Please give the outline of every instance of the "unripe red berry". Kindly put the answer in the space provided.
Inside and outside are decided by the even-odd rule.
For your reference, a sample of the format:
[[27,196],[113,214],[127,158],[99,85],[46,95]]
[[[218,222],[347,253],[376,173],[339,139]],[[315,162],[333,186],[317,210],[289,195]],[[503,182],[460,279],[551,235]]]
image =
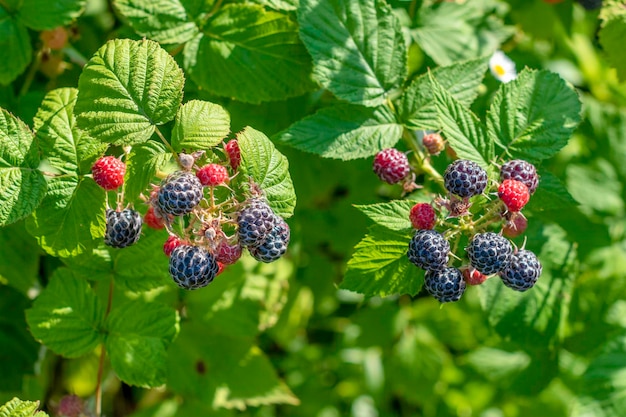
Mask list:
[[410,220],[412,224],[415,229],[433,229],[435,225],[436,221],[436,214],[433,207],[427,203],[416,203],[412,208],[409,215]]
[[184,242],[176,236],[174,236],[170,235],[164,244],[163,249],[165,255],[169,257],[175,248],[184,244]]
[[204,166],[196,172],[196,176],[204,186],[209,186],[213,187],[224,183],[228,181],[228,174],[227,170],[224,166],[217,164],[209,164]]
[[238,143],[236,139],[233,139],[225,144],[224,148],[229,158],[229,162],[232,169],[236,171],[240,164],[241,160],[240,147],[239,149]]
[[437,155],[445,149],[445,144],[443,139],[439,133],[431,133],[424,135],[422,141],[423,145],[427,150],[429,154],[433,155]]
[[518,237],[525,232],[528,223],[526,218],[522,214],[518,213],[511,213],[512,215],[504,224],[503,228],[502,233],[505,237],[512,238]]
[[75,395],[67,395],[62,397],[58,404],[57,413],[57,417],[78,417],[83,414],[84,408],[84,404],[83,400],[79,397]]
[[144,216],[144,224],[154,229],[158,230],[163,229],[165,225],[162,217],[156,213],[153,206],[150,206]]
[[99,186],[108,191],[117,189],[123,184],[126,171],[126,164],[114,156],[104,156],[96,161],[92,168],[93,179]]
[[465,280],[467,284],[472,285],[479,285],[486,281],[488,277],[472,267],[462,268],[463,275]]
[[68,39],[68,34],[67,30],[63,27],[57,27],[50,30],[45,30],[40,33],[40,38],[44,45],[44,47],[47,47],[53,50],[60,50],[66,46]]
[[217,261],[222,263],[226,265],[230,265],[235,263],[241,257],[242,253],[242,246],[238,243],[233,245],[229,244],[226,240],[222,240],[219,245],[216,251],[215,256]]
[[528,187],[520,181],[507,179],[501,183],[498,189],[498,195],[510,212],[518,212],[529,202],[530,195]]
[[401,181],[409,175],[410,171],[410,167],[407,156],[403,153],[394,148],[387,148],[377,153],[374,159],[373,166],[373,170],[381,180],[390,184],[395,184]]

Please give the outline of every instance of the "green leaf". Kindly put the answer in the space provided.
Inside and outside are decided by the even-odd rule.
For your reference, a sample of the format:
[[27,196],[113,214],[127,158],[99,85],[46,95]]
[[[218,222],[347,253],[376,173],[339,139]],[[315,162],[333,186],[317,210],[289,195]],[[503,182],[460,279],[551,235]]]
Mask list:
[[487,129],[489,136],[511,159],[518,158],[533,162],[537,162],[555,155],[568,141],[581,118],[581,103],[575,90],[556,74],[546,71],[523,70],[515,80],[501,85],[492,103],[487,120]]
[[37,240],[40,246],[48,253],[55,256],[64,257],[74,256],[95,247],[95,239],[103,238],[105,230],[105,192],[90,178],[82,178],[66,176],[51,178],[48,184],[48,192],[40,206],[27,221],[27,229]]
[[478,118],[468,109],[460,103],[448,92],[443,87],[436,79],[432,79],[432,89],[438,116],[438,123],[450,145],[460,158],[470,160],[476,162],[484,168],[487,168],[495,156],[493,142],[488,138],[484,127]]
[[255,2],[260,4],[278,11],[293,11],[297,10],[298,4],[298,0],[252,0]]
[[289,163],[286,157],[277,150],[269,139],[262,133],[250,127],[247,127],[236,135],[241,154],[241,162],[240,169],[243,174],[252,177],[265,195],[272,209],[280,216],[286,218],[292,216],[296,201],[296,197],[289,171]]
[[288,145],[304,151],[314,153],[325,157],[346,160],[369,157],[381,150],[395,145],[401,137],[403,128],[397,123],[393,114],[386,106],[371,108],[349,104],[338,104],[331,107],[323,108],[316,113],[297,122],[278,135],[278,140]]
[[414,295],[419,292],[423,284],[423,272],[417,267],[410,263],[406,255],[412,234],[406,231],[402,232],[390,230],[380,226],[373,226],[365,237],[356,245],[354,254],[348,262],[345,276],[340,288],[361,293],[369,297],[374,296],[386,296],[394,294],[405,294]]
[[[398,109],[399,119],[408,127],[412,129],[435,130],[440,127],[437,122],[437,111],[430,81],[428,74],[424,74],[414,80],[401,97]],[[461,105],[469,107],[478,94],[478,90],[488,66],[488,58],[481,58],[475,60],[460,62],[444,67],[438,67],[430,73]]]
[[288,16],[277,12],[264,10],[261,6],[250,4],[227,4],[219,9],[216,13],[203,27],[203,32],[184,46],[184,66],[194,82],[204,89],[215,95],[232,97],[245,102],[255,103],[278,100],[300,95],[315,88],[310,79],[311,65],[310,58],[298,37],[297,24]]
[[626,80],[626,59],[623,53],[623,41],[626,36],[626,14],[620,14],[605,22],[599,32],[599,39],[603,49],[610,63],[616,68],[618,77],[622,82]]
[[104,319],[104,308],[100,303],[96,296],[89,286],[86,280],[75,277],[72,271],[66,268],[59,268],[53,274],[48,285],[35,301],[32,308],[26,311],[26,318],[33,336],[39,341],[56,353],[66,357],[73,358],[81,356],[95,349],[103,340],[102,326]]
[[489,347],[480,347],[466,356],[467,363],[478,373],[490,381],[495,381],[500,384],[505,380],[517,375],[529,366],[532,358],[525,352],[521,351],[511,352]]
[[25,231],[24,222],[19,222],[6,227],[0,228],[0,246],[2,249],[0,252],[0,282],[8,284],[17,289],[24,294],[33,286],[39,274],[39,266],[40,251],[35,240]]
[[504,25],[500,17],[507,13],[508,7],[502,3],[491,0],[475,0],[462,3],[455,3],[445,2],[432,5],[425,2],[418,12],[415,29],[410,32],[417,43],[438,65],[449,65],[455,62],[490,55],[509,37],[513,34],[515,29]]
[[381,203],[366,205],[354,205],[358,209],[375,222],[380,225],[392,230],[401,231],[405,231],[413,227],[409,218],[410,209],[417,203],[411,200],[395,200],[387,203]]
[[40,203],[46,191],[46,183],[42,174],[38,169],[39,163],[39,154],[37,143],[28,127],[21,121],[3,109],[0,110],[0,226],[9,224],[29,215]]
[[22,391],[24,376],[35,376],[35,364],[38,359],[40,346],[28,331],[24,314],[24,310],[30,306],[30,300],[12,288],[2,285],[0,289],[0,346],[0,361],[3,365],[2,376],[0,380],[0,392],[10,391],[17,392]]
[[[168,372],[168,387],[187,398],[199,398],[216,407],[242,410],[249,406],[257,406],[273,404],[299,404],[298,400],[278,377],[271,363],[261,350],[248,340],[224,334],[215,334],[208,328],[192,322],[187,322],[182,328],[181,333],[170,349]],[[202,334],[203,338],[198,338],[197,334]]]
[[90,173],[93,162],[104,153],[106,146],[88,136],[76,126],[76,121],[73,112],[78,90],[71,88],[60,88],[47,93],[34,118],[34,128],[43,154],[43,158],[54,168],[64,174],[85,174]]
[[38,31],[45,30],[67,25],[77,18],[82,12],[86,4],[86,0],[57,0],[53,1],[45,0],[21,0],[17,15],[18,19],[30,28]]
[[604,159],[599,158],[587,164],[572,164],[568,165],[566,170],[568,187],[574,197],[581,205],[581,209],[592,209],[601,213],[619,216],[623,215],[625,206],[622,194],[623,186],[617,175],[612,165]]
[[559,179],[559,178],[549,172],[540,172],[540,180],[539,185],[535,193],[526,207],[527,210],[535,212],[542,211],[567,209],[579,204],[572,196]]
[[127,170],[125,177],[125,193],[128,200],[132,201],[145,191],[157,172],[172,158],[172,154],[168,151],[163,143],[153,140],[147,142],[133,147],[126,160]]
[[178,44],[187,42],[199,33],[200,16],[210,11],[213,1],[187,0],[115,0],[114,5],[135,31],[141,35],[163,44]]
[[179,332],[179,317],[176,310],[155,302],[145,302],[138,299],[113,308],[106,321],[106,328],[108,332],[105,343],[106,351],[110,358],[112,366],[119,378],[127,384],[144,387],[156,387],[165,384],[166,372],[167,348]]
[[563,333],[564,321],[569,311],[569,300],[573,279],[576,274],[575,267],[576,252],[572,244],[565,240],[565,232],[557,226],[549,225],[544,228],[542,235],[537,238],[542,241],[543,245],[539,258],[543,268],[542,274],[533,288],[521,293],[504,286],[497,276],[491,278],[478,287],[482,305],[490,324],[501,336],[518,344],[525,349],[543,350],[559,343]]
[[85,130],[89,135],[102,141],[120,145],[130,145],[145,142],[153,135],[156,126],[166,123],[174,118],[182,101],[184,80],[183,73],[171,56],[155,42],[147,40],[135,41],[124,39],[116,39],[108,42],[98,50],[83,69],[78,82],[79,92],[75,110],[79,127]]
[[197,150],[201,149],[206,150],[220,143],[230,132],[230,116],[226,110],[220,105],[209,102],[197,100],[191,100],[183,105],[179,110],[177,114],[172,132],[172,146],[175,150],[179,151],[184,149],[188,150]]
[[0,60],[3,64],[0,68],[0,85],[5,85],[10,83],[18,77],[26,68],[32,59],[32,49],[29,34],[27,28],[20,23],[14,15],[10,13],[2,7],[0,7]]
[[401,87],[407,75],[407,51],[400,24],[389,5],[382,0],[301,0],[298,12],[298,20],[300,24],[300,36],[314,60],[314,77],[325,87],[338,97],[347,101],[368,106],[376,106],[383,103],[391,91]]
[[48,417],[48,414],[42,411],[36,411],[39,406],[39,401],[31,402],[33,401],[23,401],[17,398],[14,398],[8,402],[0,407],[0,417]]

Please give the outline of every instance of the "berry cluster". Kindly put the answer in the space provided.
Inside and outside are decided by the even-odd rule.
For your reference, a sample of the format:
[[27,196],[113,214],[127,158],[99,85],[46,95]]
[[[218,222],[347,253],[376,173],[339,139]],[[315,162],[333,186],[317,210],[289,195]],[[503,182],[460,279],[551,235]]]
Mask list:
[[290,238],[290,229],[286,222],[272,210],[262,191],[252,180],[247,180],[251,191],[243,192],[244,179],[237,178],[242,156],[235,138],[208,156],[202,151],[191,154],[182,153],[178,156],[179,170],[167,175],[158,186],[153,184],[149,197],[145,197],[148,208],[143,218],[138,212],[128,207],[123,209],[123,185],[126,166],[120,159],[110,156],[101,157],[92,168],[93,177],[97,184],[108,191],[122,189],[117,194],[117,209],[106,208],[106,221],[105,244],[117,248],[123,248],[134,244],[140,239],[142,223],[154,229],[166,229],[169,235],[162,249],[169,258],[169,272],[176,285],[186,289],[196,289],[208,285],[225,267],[238,261],[245,247],[256,260],[263,262],[273,262],[285,254]]
[[[468,160],[456,160],[447,167],[443,176],[443,184],[448,193],[446,197],[436,197],[432,203],[416,203],[410,211],[409,218],[416,231],[409,244],[407,255],[410,262],[425,271],[424,286],[427,292],[441,302],[458,301],[466,289],[466,285],[480,285],[490,276],[498,275],[506,286],[518,291],[526,291],[534,285],[541,274],[542,267],[535,254],[523,248],[517,248],[506,238],[519,236],[526,229],[527,220],[520,212],[537,188],[538,178],[535,167],[524,160],[512,160],[501,166],[499,183],[490,184],[487,172],[476,163]],[[463,235],[469,238],[462,258],[455,253]],[[483,212],[472,207],[472,197],[484,195],[480,201]],[[488,199],[490,191],[497,192],[498,199]],[[492,229],[499,224],[501,229],[499,234]],[[463,265],[453,266],[459,259]]]

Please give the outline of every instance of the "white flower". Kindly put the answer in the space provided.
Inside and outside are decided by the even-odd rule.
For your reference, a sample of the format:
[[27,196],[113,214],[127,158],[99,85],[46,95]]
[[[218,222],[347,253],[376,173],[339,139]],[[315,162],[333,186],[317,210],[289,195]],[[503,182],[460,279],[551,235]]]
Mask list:
[[492,56],[489,61],[489,67],[492,74],[500,81],[504,83],[507,83],[515,79],[517,75],[515,64],[512,60],[501,51],[497,49]]

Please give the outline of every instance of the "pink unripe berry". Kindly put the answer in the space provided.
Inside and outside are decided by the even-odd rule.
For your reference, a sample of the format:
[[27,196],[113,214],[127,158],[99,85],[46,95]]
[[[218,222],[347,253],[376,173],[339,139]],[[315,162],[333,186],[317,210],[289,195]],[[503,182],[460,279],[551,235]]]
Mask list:
[[219,245],[216,251],[215,256],[217,261],[222,263],[226,265],[230,265],[235,263],[241,257],[242,253],[242,247],[240,244],[236,244],[230,245],[226,240],[222,240]]
[[445,144],[443,139],[439,133],[430,133],[423,136],[422,142],[429,154],[433,155],[437,155],[445,149]]
[[472,267],[462,268],[463,275],[465,280],[467,284],[472,285],[479,285],[486,281],[488,277]]
[[147,211],[145,215],[143,220],[146,225],[154,229],[159,230],[164,228],[164,221],[162,217],[156,213],[153,206],[150,206]]
[[99,186],[108,191],[117,189],[123,184],[126,171],[126,164],[114,156],[104,156],[95,162],[92,168],[93,179]]
[[501,183],[498,189],[498,195],[510,212],[518,212],[529,202],[530,195],[528,187],[520,181],[507,179]]
[[410,167],[407,156],[403,153],[394,148],[387,148],[377,153],[374,159],[373,166],[373,170],[381,180],[390,184],[395,184],[401,181],[409,175],[410,171]]
[[426,203],[417,203],[411,208],[409,215],[410,220],[412,224],[415,229],[433,229],[435,225],[436,221],[436,214],[434,208],[430,204]]
[[241,160],[241,155],[237,140],[233,139],[225,144],[224,148],[229,158],[229,162],[232,169],[236,171],[240,164]]
[[78,417],[83,414],[84,408],[84,404],[83,400],[79,397],[75,395],[67,395],[62,397],[58,405],[57,412],[57,417]]
[[519,236],[525,232],[528,223],[526,218],[520,213],[510,213],[513,215],[505,223],[503,227],[502,234],[506,237],[510,238],[514,238]]
[[228,174],[227,170],[224,166],[217,164],[209,164],[204,166],[196,172],[196,176],[204,186],[209,186],[213,187],[224,183],[228,181]]
[[175,248],[182,245],[184,242],[176,236],[174,236],[170,235],[164,244],[163,249],[165,255],[169,257]]

